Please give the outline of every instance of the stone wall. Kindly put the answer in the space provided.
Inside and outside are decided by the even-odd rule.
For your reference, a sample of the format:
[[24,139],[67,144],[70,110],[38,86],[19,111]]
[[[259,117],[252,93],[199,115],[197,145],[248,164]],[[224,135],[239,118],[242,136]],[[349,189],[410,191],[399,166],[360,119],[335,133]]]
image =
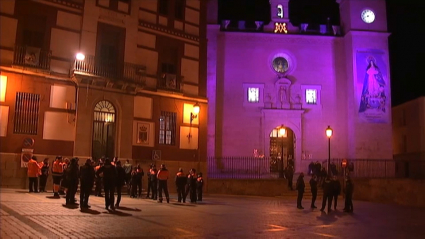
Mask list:
[[[425,188],[425,180],[399,179],[354,179],[354,192],[353,196],[354,200],[361,200],[382,203],[393,203],[401,205],[420,207],[425,207],[425,191],[422,189]],[[209,194],[253,195],[260,196],[275,196],[288,195],[287,181],[284,179],[255,179],[251,180],[221,179],[208,179],[208,186],[206,189]],[[304,181],[307,185],[307,180]]]

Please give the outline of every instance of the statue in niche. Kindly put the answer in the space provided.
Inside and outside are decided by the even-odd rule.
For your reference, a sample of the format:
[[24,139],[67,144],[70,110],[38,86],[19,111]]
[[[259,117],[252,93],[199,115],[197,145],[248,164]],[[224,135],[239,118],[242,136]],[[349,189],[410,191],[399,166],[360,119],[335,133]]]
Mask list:
[[288,100],[288,89],[287,85],[281,85],[279,91],[280,102],[282,103],[286,103],[290,102]]

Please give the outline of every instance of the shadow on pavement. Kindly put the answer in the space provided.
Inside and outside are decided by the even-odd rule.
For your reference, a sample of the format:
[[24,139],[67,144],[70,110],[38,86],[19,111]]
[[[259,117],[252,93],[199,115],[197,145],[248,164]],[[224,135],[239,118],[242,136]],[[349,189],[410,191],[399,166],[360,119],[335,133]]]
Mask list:
[[62,199],[60,197],[50,196],[46,196],[46,198],[51,199]]
[[117,209],[127,211],[136,211],[140,212],[141,210],[137,208],[132,208],[119,206]]
[[119,216],[132,216],[132,214],[127,213],[115,210],[108,210],[108,212],[104,212],[102,213],[107,213]]
[[170,203],[177,206],[179,206],[192,207],[196,206],[196,204],[192,204],[188,203],[190,204],[184,203]]
[[14,191],[17,193],[29,193],[29,191]]
[[63,207],[70,209],[78,209],[79,208],[79,204],[74,204],[70,205],[62,204]]
[[86,208],[82,208],[80,211],[83,213],[91,214],[93,215],[97,215],[102,214],[98,211]]

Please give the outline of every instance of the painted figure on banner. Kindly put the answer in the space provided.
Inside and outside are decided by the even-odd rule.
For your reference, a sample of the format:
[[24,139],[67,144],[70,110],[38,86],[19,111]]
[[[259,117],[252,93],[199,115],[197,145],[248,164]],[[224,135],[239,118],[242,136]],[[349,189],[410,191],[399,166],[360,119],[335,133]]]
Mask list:
[[[358,83],[362,82],[362,85],[359,84],[358,89],[361,89],[359,103],[359,113],[361,118],[369,122],[379,123],[388,122],[388,99],[387,97],[388,85],[385,81],[384,76],[385,72],[384,63],[377,60],[379,55],[372,53],[358,53],[357,57],[358,79]],[[363,63],[365,58],[367,62]],[[381,65],[384,69],[379,68]],[[365,65],[365,68],[361,67]]]

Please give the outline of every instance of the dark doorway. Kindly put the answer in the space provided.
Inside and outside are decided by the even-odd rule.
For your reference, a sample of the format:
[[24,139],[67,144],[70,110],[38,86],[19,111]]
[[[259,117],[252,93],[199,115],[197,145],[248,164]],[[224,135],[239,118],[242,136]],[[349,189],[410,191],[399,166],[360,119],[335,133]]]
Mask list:
[[92,157],[96,160],[102,157],[107,157],[111,159],[115,156],[115,144],[116,114],[114,106],[110,102],[106,101],[101,101],[96,104],[94,111],[93,130],[92,153]]

